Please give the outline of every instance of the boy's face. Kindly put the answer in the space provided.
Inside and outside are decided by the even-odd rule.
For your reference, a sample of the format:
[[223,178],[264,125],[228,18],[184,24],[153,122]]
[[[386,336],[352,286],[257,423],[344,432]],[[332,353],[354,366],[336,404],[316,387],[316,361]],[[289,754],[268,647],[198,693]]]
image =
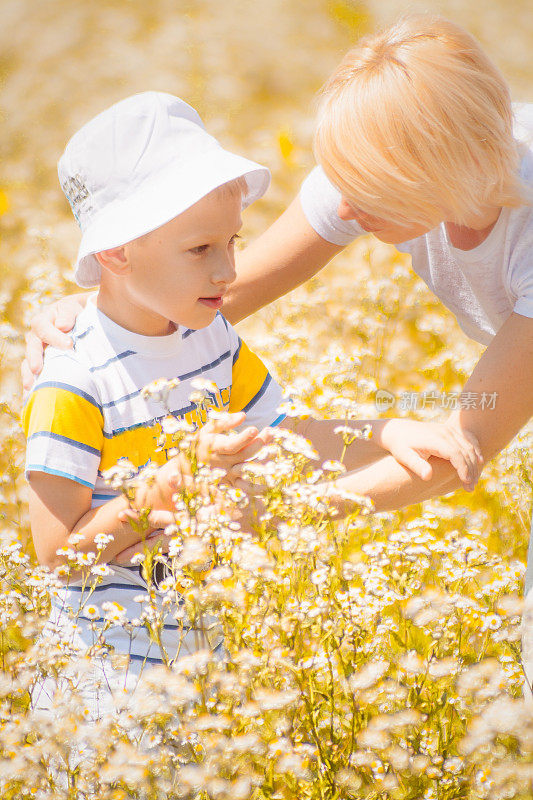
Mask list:
[[146,335],[163,335],[172,331],[177,324],[193,329],[203,328],[210,324],[223,304],[223,297],[235,277],[234,243],[241,225],[241,194],[224,188],[210,193],[184,212],[156,230],[111,252],[123,251],[126,267],[120,272],[120,283],[114,283],[120,290],[120,324],[136,332]]

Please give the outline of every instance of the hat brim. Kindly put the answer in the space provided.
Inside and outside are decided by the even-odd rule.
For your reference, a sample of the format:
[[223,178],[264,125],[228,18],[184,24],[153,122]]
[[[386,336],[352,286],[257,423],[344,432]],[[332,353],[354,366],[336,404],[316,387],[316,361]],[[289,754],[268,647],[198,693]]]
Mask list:
[[247,191],[242,200],[243,209],[264,195],[270,183],[270,173],[268,169],[254,162],[225,150],[217,145],[210,152],[202,154],[201,158],[191,160],[186,166],[182,164],[175,168],[170,167],[150,181],[135,189],[133,194],[109,204],[91,220],[90,224],[83,234],[78,253],[75,270],[75,280],[80,287],[89,288],[99,284],[101,277],[101,267],[94,254],[114,247],[118,247],[155,230],[185,211],[219,186],[241,177],[246,179]]

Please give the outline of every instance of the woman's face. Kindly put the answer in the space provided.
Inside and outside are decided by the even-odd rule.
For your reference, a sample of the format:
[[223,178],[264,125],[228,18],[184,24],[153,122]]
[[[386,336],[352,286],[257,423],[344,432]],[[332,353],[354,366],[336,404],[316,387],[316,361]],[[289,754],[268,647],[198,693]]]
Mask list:
[[351,205],[349,201],[342,197],[338,207],[338,216],[345,221],[354,220],[366,231],[372,233],[381,241],[392,244],[396,244],[416,238],[428,232],[428,228],[417,223],[410,225],[402,225],[377,217],[367,214]]

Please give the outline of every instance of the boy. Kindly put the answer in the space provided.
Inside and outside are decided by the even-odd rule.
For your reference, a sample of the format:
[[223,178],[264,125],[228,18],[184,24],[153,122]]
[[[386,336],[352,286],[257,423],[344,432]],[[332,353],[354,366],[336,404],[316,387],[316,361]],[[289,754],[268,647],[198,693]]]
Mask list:
[[[226,288],[234,278],[234,243],[241,225],[241,208],[261,196],[269,185],[269,170],[222,149],[204,129],[198,114],[184,102],[167,94],[151,92],[128,98],[93,119],[71,139],[59,164],[60,181],[83,232],[76,269],[76,279],[83,287],[100,283],[97,299],[89,302],[74,331],[72,352],[48,351],[44,370],[23,408],[23,425],[28,438],[26,470],[29,478],[31,525],[38,559],[52,568],[61,564],[70,538],[82,555],[103,546],[99,562],[110,562],[122,549],[139,541],[139,534],[120,516],[129,504],[106,484],[101,474],[124,456],[138,469],[149,462],[162,466],[153,485],[135,500],[138,507],[171,508],[171,492],[166,477],[176,470],[176,457],[167,462],[170,434],[162,448],[155,448],[169,419],[184,418],[198,427],[200,412],[189,401],[194,379],[202,376],[218,386],[210,401],[215,408],[246,413],[248,428],[232,437],[230,450],[241,451],[239,461],[252,455],[263,445],[257,430],[279,422],[281,391],[259,359],[251,353],[219,313]],[[102,606],[118,602],[129,619],[139,616],[139,606],[133,599],[147,587],[136,566],[116,566],[92,592],[90,614],[82,580],[70,581],[53,600],[56,622],[69,628],[67,609],[71,606],[77,618],[78,633],[86,647],[93,644],[92,619],[103,622]],[[106,633],[107,643],[130,656],[132,668],[161,661],[159,645],[151,642],[145,628],[136,628],[130,639],[119,624]],[[244,413],[231,414],[227,422],[208,425],[199,432],[199,455],[221,466],[228,465],[228,438],[218,434],[243,423]],[[141,393],[142,387],[164,375],[181,380],[168,394],[167,407]],[[162,643],[171,653],[176,651],[176,621],[168,614]],[[181,652],[185,654],[195,635],[181,632]]]
[[[71,542],[82,555],[101,548],[101,583],[90,594],[81,580],[72,580],[53,600],[53,620],[89,647],[94,643],[93,624],[116,622],[105,634],[107,644],[129,656],[134,673],[145,663],[161,663],[160,649],[143,626],[125,628],[120,621],[139,616],[138,596],[147,585],[136,567],[114,565],[112,571],[104,565],[141,538],[123,518],[129,503],[106,485],[101,474],[124,456],[138,469],[150,462],[159,466],[153,484],[140,489],[133,508],[173,509],[169,476],[177,472],[178,458],[167,452],[173,441],[164,438],[176,418],[184,418],[198,427],[198,455],[204,461],[227,468],[254,455],[268,438],[261,429],[283,422],[277,411],[282,392],[258,357],[251,353],[219,312],[225,292],[235,276],[233,247],[241,222],[241,209],[265,193],[270,178],[267,169],[226,151],[206,132],[197,113],[183,101],[163,93],[150,92],[127,98],[93,119],[71,139],[59,164],[60,182],[83,232],[76,268],[76,281],[82,286],[100,285],[96,300],[91,299],[75,325],[72,351],[48,350],[45,366],[26,403],[22,419],[28,440],[26,469],[30,486],[30,516],[37,557],[51,567],[60,566]],[[475,481],[478,466],[474,448],[464,440],[452,442],[429,434],[436,426],[422,426],[421,446],[408,445],[391,422],[378,429],[377,441],[415,468],[428,468],[423,455],[434,454],[451,459],[465,482]],[[193,380],[200,376],[213,382],[212,406],[231,412],[225,422],[207,424],[189,399]],[[182,625],[167,611],[161,643],[170,656],[196,650],[195,631]],[[339,457],[340,440],[333,435],[334,421],[313,422],[308,432],[323,459]],[[180,382],[167,391],[164,404],[142,394],[142,387],[166,374]],[[350,470],[364,463],[357,447],[348,449],[345,466]],[[400,429],[417,439],[411,421]],[[247,428],[229,436],[223,435],[243,424],[246,415]],[[69,607],[78,621],[73,627]]]

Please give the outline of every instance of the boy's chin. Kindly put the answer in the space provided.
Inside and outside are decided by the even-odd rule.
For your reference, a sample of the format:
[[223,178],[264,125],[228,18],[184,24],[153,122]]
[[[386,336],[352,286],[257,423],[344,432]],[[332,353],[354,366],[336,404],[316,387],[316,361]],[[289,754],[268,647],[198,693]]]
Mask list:
[[[211,309],[205,306],[200,313],[196,314],[187,320],[180,321],[180,325],[191,330],[198,330],[209,326],[214,320],[218,312],[218,309]],[[177,327],[179,323],[175,323]]]

